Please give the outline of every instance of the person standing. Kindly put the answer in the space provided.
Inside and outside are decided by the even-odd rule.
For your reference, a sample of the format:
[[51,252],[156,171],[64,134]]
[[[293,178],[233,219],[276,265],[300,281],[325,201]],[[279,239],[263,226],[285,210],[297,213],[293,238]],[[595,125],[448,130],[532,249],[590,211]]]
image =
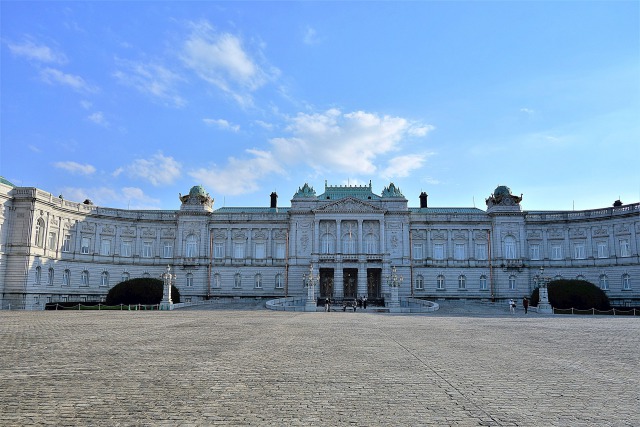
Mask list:
[[522,304],[523,304],[525,314],[527,314],[528,313],[529,301],[527,297],[524,297],[523,300]]
[[367,298],[365,295],[363,298],[363,309],[366,309],[367,307]]
[[515,312],[516,304],[514,299],[510,299],[509,303],[510,311],[511,314],[515,314]]

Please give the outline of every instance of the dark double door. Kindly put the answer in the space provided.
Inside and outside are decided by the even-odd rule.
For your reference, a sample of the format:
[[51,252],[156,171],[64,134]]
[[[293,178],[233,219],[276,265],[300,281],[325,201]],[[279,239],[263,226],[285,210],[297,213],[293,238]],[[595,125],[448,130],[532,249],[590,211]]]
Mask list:
[[[346,268],[342,270],[343,278],[343,298],[354,299],[358,297],[358,268]],[[381,287],[382,269],[378,268],[367,268],[367,299],[379,299],[381,296]],[[320,268],[320,298],[334,297],[334,268]]]

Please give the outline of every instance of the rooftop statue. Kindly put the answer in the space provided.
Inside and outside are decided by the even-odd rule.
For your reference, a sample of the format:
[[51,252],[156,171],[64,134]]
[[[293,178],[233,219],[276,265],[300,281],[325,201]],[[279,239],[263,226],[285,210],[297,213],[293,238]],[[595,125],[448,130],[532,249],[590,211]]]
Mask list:
[[316,193],[315,190],[306,183],[302,186],[304,187],[299,188],[297,192],[294,196],[294,198],[300,197],[307,198],[316,197]]
[[396,187],[394,183],[390,183],[390,185],[389,186],[384,188],[382,192],[382,197],[403,197],[404,199],[404,196],[399,188]]

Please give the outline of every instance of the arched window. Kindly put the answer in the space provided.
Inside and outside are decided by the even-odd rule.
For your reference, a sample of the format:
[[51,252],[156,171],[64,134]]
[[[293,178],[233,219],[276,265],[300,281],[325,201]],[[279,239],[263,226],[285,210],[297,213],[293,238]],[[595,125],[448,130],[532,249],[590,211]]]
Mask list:
[[586,280],[584,276],[582,275],[578,275],[576,278],[576,280],[586,281],[584,280]]
[[438,275],[436,281],[436,288],[439,289],[445,289],[445,277],[442,275]]
[[609,289],[608,278],[606,274],[603,274],[599,276],[599,284],[601,289],[603,290],[607,290]]
[[44,243],[45,221],[41,218],[39,218],[36,223],[35,234],[35,245],[38,247],[43,247]]
[[512,290],[516,290],[516,277],[515,275],[511,275],[509,278],[509,289]]
[[69,269],[65,269],[63,272],[62,283],[63,286],[69,286],[70,284],[70,271]]
[[87,270],[83,270],[81,274],[81,281],[80,286],[89,286],[89,273]]
[[282,289],[283,287],[283,277],[281,274],[277,274],[275,277],[275,288],[278,289]]
[[214,279],[213,284],[214,288],[220,288],[221,286],[221,277],[219,273],[215,273],[217,274],[214,274]]
[[195,235],[192,234],[187,237],[186,242],[185,256],[188,258],[192,258],[197,257],[197,239]]
[[42,284],[41,283],[41,267],[39,266],[37,266],[35,270],[35,283],[38,285]]
[[191,273],[187,273],[186,278],[186,286],[188,287],[192,287],[193,285],[193,274]]
[[104,270],[101,274],[101,277],[100,286],[105,287],[107,287],[109,284],[109,273],[105,271]]
[[461,274],[458,278],[458,285],[459,289],[466,289],[466,276],[462,275]]
[[236,273],[234,277],[234,288],[241,288],[241,277],[240,273]]
[[335,252],[334,245],[334,236],[328,233],[325,233],[321,238],[321,253],[326,254],[331,254]]
[[368,254],[376,254],[377,252],[377,239],[376,239],[374,234],[370,233],[365,236],[365,252]]
[[485,275],[481,275],[480,278],[480,290],[486,290],[488,289],[487,284],[487,278]]
[[50,267],[48,270],[48,274],[47,283],[49,286],[53,286],[54,282],[54,269]]
[[504,239],[504,258],[507,259],[515,259],[517,258],[516,247],[516,239],[512,236],[506,236]]
[[148,272],[144,272],[143,274],[143,278],[148,278],[150,277],[150,273]]
[[556,280],[561,280],[563,279],[562,275],[558,274],[556,275],[555,275],[553,280],[558,281]]
[[261,289],[262,287],[262,275],[260,274],[256,274],[254,278],[254,282],[256,290],[257,289]]
[[625,273],[622,277],[622,289],[625,290],[631,290],[630,275]]
[[121,276],[121,282],[124,282],[130,280],[130,274],[127,272],[123,272]]
[[415,282],[415,289],[418,290],[423,290],[424,288],[424,279],[422,275],[420,274],[418,275],[417,276]]

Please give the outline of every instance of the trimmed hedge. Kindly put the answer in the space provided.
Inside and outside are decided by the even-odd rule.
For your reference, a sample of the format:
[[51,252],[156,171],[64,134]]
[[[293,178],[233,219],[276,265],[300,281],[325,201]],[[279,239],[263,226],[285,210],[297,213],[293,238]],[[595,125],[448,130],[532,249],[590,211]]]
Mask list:
[[[547,286],[548,290],[549,301],[552,307],[559,309],[575,309],[586,310],[594,308],[598,310],[605,311],[611,308],[609,300],[605,292],[595,285],[587,281],[581,280],[568,280],[564,279],[549,282]],[[539,301],[539,289],[536,287],[531,296],[531,306],[537,306]]]
[[[119,283],[109,290],[106,299],[105,304],[109,305],[130,304],[159,304],[162,300],[164,284],[162,280],[153,278],[137,278]],[[172,284],[171,294],[173,303],[180,303],[180,293],[176,287]]]

